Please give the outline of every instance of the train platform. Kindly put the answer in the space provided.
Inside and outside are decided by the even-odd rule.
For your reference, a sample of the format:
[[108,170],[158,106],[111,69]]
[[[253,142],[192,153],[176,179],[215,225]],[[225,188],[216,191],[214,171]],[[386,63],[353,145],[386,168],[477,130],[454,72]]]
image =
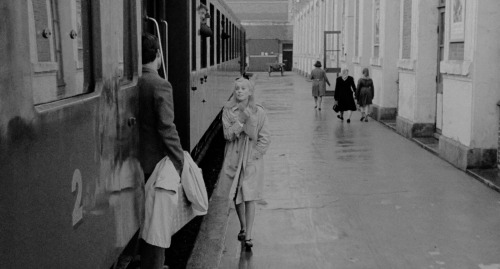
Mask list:
[[238,268],[275,269],[282,268],[387,269],[426,268],[500,269],[500,194],[413,142],[397,134],[377,121],[359,122],[360,112],[354,112],[350,123],[340,121],[332,110],[333,97],[324,98],[322,110],[314,109],[310,83],[301,76],[288,72],[282,77],[257,72],[256,96],[267,110],[273,142],[266,155],[264,199],[257,204],[253,238],[254,248],[246,250],[237,239],[239,224],[234,207],[228,198],[229,182],[219,182],[211,198],[209,213],[204,219],[187,268]]

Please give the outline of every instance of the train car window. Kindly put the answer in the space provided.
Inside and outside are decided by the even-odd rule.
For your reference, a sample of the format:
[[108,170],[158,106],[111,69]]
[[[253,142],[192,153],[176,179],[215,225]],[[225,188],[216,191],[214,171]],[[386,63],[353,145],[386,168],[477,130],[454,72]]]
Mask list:
[[[53,35],[53,49],[56,63],[58,68],[56,76],[58,89],[64,86],[63,72],[62,61],[62,52],[60,38],[60,22],[57,10],[57,2],[53,1],[50,11],[51,11]],[[38,45],[38,38],[37,43]]]
[[[122,82],[124,84],[131,83],[134,77],[134,72],[137,76],[137,68],[138,45],[137,41],[139,36],[137,30],[137,17],[142,15],[138,11],[133,1],[124,1],[124,23],[123,27],[124,31],[123,42],[124,72]],[[163,35],[163,41],[165,38]],[[168,75],[168,69],[167,72]]]
[[221,62],[225,62],[225,41],[224,37],[225,31],[225,18],[223,14],[221,17],[221,35],[219,40],[221,43]]
[[[243,29],[240,29],[240,51],[239,53],[240,57],[244,56],[244,50],[245,42]],[[244,60],[243,58],[242,60]]]
[[239,28],[236,28],[236,55],[237,59],[240,55],[239,56],[240,50],[240,33]]
[[91,56],[91,49],[89,45],[89,38],[91,34],[89,24],[90,9],[88,0],[59,1],[55,0],[31,0],[28,5],[29,34],[31,46],[30,56],[33,68],[33,83],[34,89],[33,94],[34,104],[40,104],[58,100],[89,92],[91,91],[92,74],[90,70]]
[[231,38],[232,40],[231,32],[231,28],[232,26],[230,21],[228,18],[228,23],[227,34],[228,32],[227,46],[228,50],[227,51],[227,60],[231,60]]
[[227,25],[225,16],[223,15],[222,14],[221,25],[221,36],[220,40],[222,48],[221,49],[222,56],[221,61],[224,62],[226,61],[226,43],[225,34],[226,28],[225,30],[226,25]]
[[201,68],[206,68],[207,66],[207,39],[202,37],[201,40]]
[[197,1],[196,0],[192,0],[191,7],[192,11],[191,18],[191,61],[192,69],[193,71],[197,69],[197,45],[196,47],[197,39],[197,22],[196,24],[197,18],[197,13],[196,9],[197,7],[196,3]]
[[[202,36],[201,37],[201,54],[201,68],[206,68],[207,66],[207,38]],[[200,3],[206,7],[206,0],[201,0]]]
[[232,60],[233,58],[232,56],[233,52],[233,39],[234,37],[232,32],[233,30],[233,23],[231,22],[229,22],[229,36],[230,34],[229,43],[229,58],[227,59]]
[[242,49],[241,54],[243,58],[242,60],[243,60],[245,64],[244,66],[246,67],[249,63],[247,59],[248,55],[246,49],[246,34],[244,30],[242,30]]
[[231,43],[233,45],[233,49],[231,51],[232,55],[232,59],[236,58],[236,33],[235,29],[236,31],[236,26],[233,24],[232,23],[233,27],[231,27],[232,33],[231,38],[232,36]]
[[217,10],[216,20],[217,24],[216,31],[217,49],[216,47],[217,52],[216,63],[219,64],[220,64],[221,60],[221,25],[220,16],[220,12],[221,11]]
[[227,35],[224,43],[225,43],[225,60],[228,61],[229,59],[229,46],[230,30],[229,32],[230,26],[228,18],[226,18],[225,23],[225,30],[224,28],[226,35]]
[[35,22],[35,31],[43,34],[36,35],[36,39],[37,57],[39,62],[54,62],[54,55],[52,55],[52,51],[53,41],[50,37],[51,32],[50,21],[52,18],[51,14],[52,6],[48,5],[47,1],[39,1],[35,0],[32,2],[33,8],[33,15]]
[[232,60],[233,58],[233,24],[230,20],[227,28],[227,32],[229,35],[229,39],[227,40],[228,44],[227,48],[228,48],[227,54],[227,58],[228,60]]
[[[116,16],[115,16],[117,23],[117,28],[115,33],[116,43],[114,44],[122,44],[122,46],[118,45],[117,47],[118,65],[118,75],[121,79],[121,83],[124,84],[129,83],[132,79],[133,70],[133,66],[131,62],[132,54],[131,56],[132,49],[131,47],[133,38],[133,34],[131,31],[131,23],[133,19],[131,11],[131,1],[118,1],[116,10],[115,8]],[[120,13],[124,15],[120,17]]]
[[241,57],[241,50],[242,34],[241,29],[238,28],[238,57]]
[[236,58],[237,52],[237,30],[236,32],[237,28],[236,25],[234,25],[233,30],[234,37],[233,42],[234,46],[233,53],[233,58]]
[[[213,66],[215,62],[215,53],[214,42],[214,38],[213,34],[210,38],[210,66]],[[210,21],[210,27],[213,29],[215,29],[214,24],[214,5],[212,4],[210,4],[210,16],[211,14]]]
[[231,33],[232,39],[231,38],[232,47],[232,51],[231,49],[232,55],[232,59],[236,58],[235,57],[235,52],[236,48],[235,43],[236,38],[235,31],[235,26],[236,25],[232,24],[232,35]]

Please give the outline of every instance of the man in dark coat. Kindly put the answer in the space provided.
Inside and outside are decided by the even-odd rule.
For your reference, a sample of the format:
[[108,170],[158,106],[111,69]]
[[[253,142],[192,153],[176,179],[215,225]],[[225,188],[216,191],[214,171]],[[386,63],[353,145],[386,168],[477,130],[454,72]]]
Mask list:
[[[157,163],[167,155],[174,165],[180,176],[182,171],[184,158],[183,151],[174,121],[174,108],[172,91],[172,87],[170,83],[159,76],[157,70],[161,65],[161,57],[158,40],[155,36],[146,33],[142,37],[142,76],[138,79],[139,103],[139,117],[138,121],[140,130],[140,160],[146,181],[154,170]],[[165,256],[165,249],[147,243],[141,239],[141,268],[163,268]]]

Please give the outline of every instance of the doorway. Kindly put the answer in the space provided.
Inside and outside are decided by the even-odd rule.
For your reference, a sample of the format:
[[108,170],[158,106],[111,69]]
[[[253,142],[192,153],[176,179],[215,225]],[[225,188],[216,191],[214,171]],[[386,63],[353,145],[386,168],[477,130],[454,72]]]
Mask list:
[[291,50],[288,51],[284,50],[283,53],[283,62],[285,65],[284,67],[285,71],[292,71],[293,55],[293,51]]
[[[340,65],[340,42],[339,38],[341,31],[324,31],[324,54],[323,52],[324,57],[323,61],[324,65],[324,70],[328,73],[336,73],[335,79],[338,76],[341,70]],[[334,90],[326,90],[326,96],[334,96]]]
[[282,46],[282,61],[284,64],[284,70],[287,71],[292,71],[293,65],[293,44],[291,43],[283,43]]

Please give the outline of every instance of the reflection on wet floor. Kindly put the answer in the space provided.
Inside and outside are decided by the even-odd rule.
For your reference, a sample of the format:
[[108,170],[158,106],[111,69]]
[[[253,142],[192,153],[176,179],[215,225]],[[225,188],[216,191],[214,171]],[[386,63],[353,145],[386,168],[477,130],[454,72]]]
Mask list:
[[242,245],[242,250],[240,254],[240,257],[238,265],[238,269],[256,269],[253,264],[253,258],[252,260],[253,254],[253,253],[251,249],[248,249],[243,246],[243,243]]
[[346,269],[465,268],[499,268],[500,260],[500,195],[486,187],[444,161],[374,121],[359,122],[360,112],[354,112],[350,123],[340,121],[332,110],[333,97],[325,97],[321,111],[315,110],[310,85],[302,76],[285,73],[285,77],[269,77],[265,74],[258,77],[256,95],[268,112],[272,142],[266,157],[266,174],[264,198],[257,206],[252,251],[246,251],[236,237],[240,228],[234,208],[230,209],[224,237],[224,245],[218,268],[333,268]]

